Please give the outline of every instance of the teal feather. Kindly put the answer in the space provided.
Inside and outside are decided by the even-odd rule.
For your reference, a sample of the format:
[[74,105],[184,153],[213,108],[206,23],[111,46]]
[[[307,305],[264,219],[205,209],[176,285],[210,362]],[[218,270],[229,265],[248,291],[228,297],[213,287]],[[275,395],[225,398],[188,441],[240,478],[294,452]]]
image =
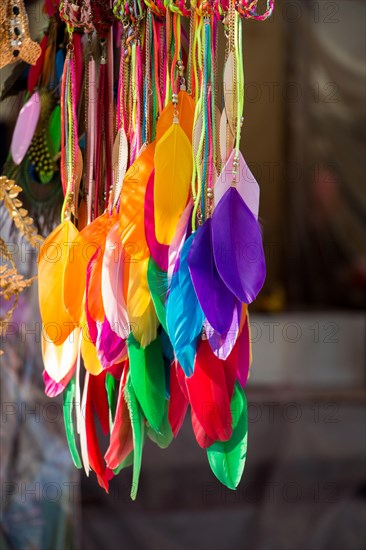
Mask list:
[[174,351],[179,363],[187,376],[191,376],[193,373],[195,357],[198,339],[201,333],[202,327],[204,320],[204,315],[195,292],[189,271],[187,258],[193,239],[193,235],[191,235],[184,244],[181,252],[179,268],[177,272],[173,274],[169,295],[167,300],[166,315],[168,332]]

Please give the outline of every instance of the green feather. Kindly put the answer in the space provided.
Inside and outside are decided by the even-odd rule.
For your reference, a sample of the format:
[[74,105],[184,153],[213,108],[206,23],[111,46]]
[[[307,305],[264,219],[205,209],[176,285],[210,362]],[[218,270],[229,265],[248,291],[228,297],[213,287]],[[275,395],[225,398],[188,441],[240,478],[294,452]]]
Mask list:
[[48,124],[48,138],[49,148],[52,158],[60,151],[61,143],[61,112],[60,105],[57,105],[53,110],[50,116]]
[[247,401],[244,392],[239,384],[240,383],[236,383],[233,397],[231,403],[231,409],[233,420],[233,431],[231,439],[225,442],[219,441],[208,447],[207,452],[208,460],[211,468],[218,480],[230,489],[236,489],[239,483],[243,473],[246,459],[247,447],[248,419]]
[[158,337],[145,348],[141,347],[131,334],[128,339],[127,343],[130,366],[130,371],[133,388],[139,403],[148,422],[155,431],[158,431],[164,415],[165,407],[165,374],[161,343]]
[[109,408],[109,416],[110,430],[112,430],[113,423],[115,415],[117,400],[117,396],[116,391],[118,391],[118,387],[116,379],[108,372],[106,375],[105,383],[106,389]]
[[157,316],[165,331],[167,332],[165,302],[168,289],[168,282],[167,273],[161,269],[151,257],[150,257],[148,265],[147,275],[148,285],[154,305]]
[[154,431],[150,425],[147,429],[147,434],[149,438],[161,448],[164,449],[168,447],[172,441],[174,437],[168,419],[169,403],[168,399],[165,404],[165,411],[164,416],[158,431]]
[[127,456],[119,465],[117,468],[113,470],[114,475],[116,475],[123,469],[130,466],[134,463],[134,451],[132,450]]
[[132,500],[136,499],[142,460],[142,453],[144,441],[144,419],[143,414],[135,394],[130,374],[129,372],[127,379],[125,389],[125,398],[129,411],[132,429],[134,450],[133,453],[133,475],[131,491],[130,495]]
[[68,384],[64,392],[63,411],[64,421],[67,440],[71,456],[74,463],[77,468],[82,468],[82,464],[80,458],[76,444],[75,438],[75,434],[73,422],[73,405],[75,393],[75,378],[73,377]]

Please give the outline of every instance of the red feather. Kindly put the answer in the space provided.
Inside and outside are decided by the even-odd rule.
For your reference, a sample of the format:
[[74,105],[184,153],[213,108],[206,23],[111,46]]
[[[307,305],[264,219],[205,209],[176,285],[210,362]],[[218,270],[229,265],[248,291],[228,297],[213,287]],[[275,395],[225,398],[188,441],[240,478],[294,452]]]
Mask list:
[[[170,396],[168,416],[169,422],[175,438],[176,437],[182,426],[186,413],[188,406],[188,401],[181,388],[178,379],[177,370],[173,361],[170,368]],[[178,367],[182,373],[182,368]]]
[[201,448],[207,448],[212,445],[212,444],[216,442],[208,436],[204,430],[197,417],[192,408],[191,411],[191,418],[192,426],[196,440],[198,444]]
[[109,447],[105,455],[106,462],[109,468],[116,469],[121,463],[130,453],[133,449],[133,438],[132,429],[128,407],[124,397],[124,390],[127,378],[128,370],[128,361],[126,361],[123,372],[119,388],[119,392],[117,405],[114,424],[112,429]]
[[48,39],[48,35],[44,35],[40,43],[41,53],[37,60],[36,64],[31,66],[29,70],[28,75],[27,85],[29,93],[32,93],[38,82],[40,76],[44,61],[47,47]]
[[76,79],[76,105],[78,101],[80,96],[83,72],[83,55],[81,42],[82,38],[82,34],[74,33],[73,36],[73,41],[75,60],[76,76],[75,81]]
[[[99,376],[90,375],[89,380],[87,397],[85,411],[85,416],[86,434],[89,463],[91,467],[96,473],[99,485],[108,492],[108,481],[113,475],[113,471],[106,467],[100,449],[94,418],[94,410],[96,410],[104,431],[105,429],[105,404],[103,399],[97,395],[105,393],[104,384],[104,377],[102,372]],[[108,414],[108,402],[107,404],[107,416]],[[103,389],[101,386],[103,383]]]
[[198,345],[194,368],[194,374],[190,377],[186,378],[186,382],[191,406],[199,422],[204,430],[211,439],[225,441],[231,438],[232,430],[232,420],[230,408],[230,396],[226,378],[225,363],[215,356],[210,347],[208,340],[201,340]]
[[183,370],[179,364],[177,360],[175,360],[175,367],[177,379],[178,383],[179,383],[180,389],[188,402],[189,400],[188,393],[186,383],[186,378]]

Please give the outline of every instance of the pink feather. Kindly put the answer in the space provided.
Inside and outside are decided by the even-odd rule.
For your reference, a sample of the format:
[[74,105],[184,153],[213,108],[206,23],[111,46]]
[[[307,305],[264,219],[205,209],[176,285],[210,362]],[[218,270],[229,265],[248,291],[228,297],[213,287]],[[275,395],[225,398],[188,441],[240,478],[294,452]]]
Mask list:
[[103,259],[102,274],[102,282],[101,289],[105,314],[110,324],[112,330],[121,338],[125,339],[128,337],[130,330],[127,308],[124,296],[124,272],[125,252],[121,243],[119,228],[119,222],[117,222],[110,231],[107,238]]
[[[257,182],[250,170],[241,153],[239,151],[239,165],[236,172],[238,173],[236,187],[243,200],[256,218],[258,220],[259,202],[259,198],[260,190]],[[215,206],[217,205],[222,197],[232,184],[233,178],[233,163],[235,154],[235,150],[233,150],[228,159],[214,187],[214,198]]]

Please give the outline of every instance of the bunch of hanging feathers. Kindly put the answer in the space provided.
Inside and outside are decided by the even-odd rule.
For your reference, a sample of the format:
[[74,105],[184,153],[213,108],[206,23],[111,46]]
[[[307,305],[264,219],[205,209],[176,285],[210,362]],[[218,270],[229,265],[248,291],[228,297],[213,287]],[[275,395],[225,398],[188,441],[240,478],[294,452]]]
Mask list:
[[[108,492],[108,483],[121,469],[133,465],[132,498],[136,497],[145,438],[165,449],[177,436],[188,412],[197,444],[206,451],[212,472],[225,485],[234,490],[240,481],[246,459],[248,423],[247,403],[244,391],[251,363],[250,327],[248,305],[255,300],[266,278],[261,229],[258,222],[259,188],[239,149],[243,109],[244,77],[241,55],[241,18],[260,19],[254,2],[215,2],[207,12],[200,2],[115,3],[88,1],[60,2],[58,16],[63,23],[69,40],[62,62],[57,113],[61,128],[60,172],[64,199],[60,224],[49,234],[40,249],[38,263],[39,303],[43,325],[42,344],[45,389],[50,398],[63,393],[66,435],[75,466],[94,471],[100,484]],[[223,75],[224,97],[220,110],[217,95],[217,44],[220,24],[225,29],[227,41]],[[11,153],[16,161],[27,151],[37,126],[34,122],[24,143],[19,133]],[[32,94],[24,108],[39,113],[40,107],[36,78]],[[109,444],[103,453],[98,423]],[[117,54],[121,66],[116,79],[113,71]],[[45,2],[50,14],[56,2]],[[182,20],[190,18],[189,33]],[[274,5],[269,2],[267,16]]]

